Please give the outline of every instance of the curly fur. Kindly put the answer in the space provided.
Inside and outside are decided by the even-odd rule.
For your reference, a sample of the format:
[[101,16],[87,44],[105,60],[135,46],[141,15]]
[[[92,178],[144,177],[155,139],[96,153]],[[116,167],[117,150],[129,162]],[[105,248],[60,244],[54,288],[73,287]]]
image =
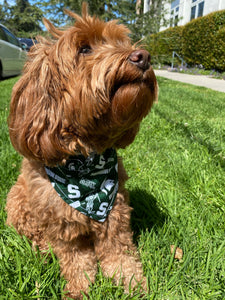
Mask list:
[[66,13],[77,19],[73,27],[63,30],[56,29],[49,21],[45,20],[45,25],[55,39],[48,40],[39,37],[39,43],[32,47],[22,76],[13,89],[9,119],[9,130],[12,143],[16,150],[24,156],[21,173],[8,195],[6,208],[8,213],[7,224],[14,226],[20,234],[24,234],[43,250],[50,243],[59,259],[62,272],[68,282],[66,288],[69,296],[75,299],[82,299],[81,291],[88,292],[88,282],[85,271],[93,282],[97,269],[97,261],[101,261],[101,268],[106,276],[114,275],[117,282],[122,278],[126,291],[133,276],[132,287],[141,280],[145,288],[142,269],[135,246],[132,241],[132,233],[130,227],[130,211],[128,193],[124,187],[127,176],[120,158],[119,161],[119,190],[112,210],[105,222],[101,223],[93,220],[71,207],[60,198],[51,185],[44,169],[44,165],[53,166],[64,163],[69,156],[81,153],[86,156],[93,151],[100,153],[111,147],[124,148],[133,141],[138,131],[140,122],[148,113],[157,96],[157,83],[152,67],[142,69],[136,62],[137,58],[130,58],[140,49],[132,45],[128,36],[129,32],[127,28],[113,21],[105,23],[97,18],[88,16],[87,7],[84,3],[81,17],[69,11]]

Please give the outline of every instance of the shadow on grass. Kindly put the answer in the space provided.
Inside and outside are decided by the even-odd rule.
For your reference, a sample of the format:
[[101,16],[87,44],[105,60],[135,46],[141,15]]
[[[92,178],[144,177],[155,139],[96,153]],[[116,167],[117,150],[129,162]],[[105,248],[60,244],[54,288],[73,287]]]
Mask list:
[[165,209],[158,206],[156,198],[152,194],[148,194],[145,190],[137,189],[129,192],[130,196],[130,204],[133,209],[131,217],[131,223],[132,229],[134,233],[134,240],[141,232],[146,230],[146,228],[150,230],[153,226],[157,232],[157,228],[162,227],[168,217]]
[[[181,130],[183,135],[184,134],[191,142],[195,142],[206,148],[208,152],[212,157],[216,164],[220,165],[222,167],[221,168],[225,169],[225,160],[222,154],[222,148],[212,144],[208,141],[207,142],[207,138],[202,138],[195,133],[194,133],[186,126],[182,122],[173,120],[172,119],[162,112],[156,109],[157,110],[155,110],[160,117],[164,119],[169,123],[173,125],[177,129]],[[210,131],[210,128],[207,130]]]
[[0,82],[7,81],[8,79],[15,78],[21,75],[19,74],[15,75],[13,75],[5,77],[0,77]]
[[214,145],[208,141],[207,140],[206,138],[204,139],[194,134],[186,127],[182,124],[177,124],[176,126],[183,130],[183,131],[189,139],[198,143],[206,148],[207,148],[208,153],[211,154],[213,159],[214,159],[215,163],[221,166],[221,168],[225,169],[225,162],[224,158],[221,153],[222,153],[222,148],[215,145]]

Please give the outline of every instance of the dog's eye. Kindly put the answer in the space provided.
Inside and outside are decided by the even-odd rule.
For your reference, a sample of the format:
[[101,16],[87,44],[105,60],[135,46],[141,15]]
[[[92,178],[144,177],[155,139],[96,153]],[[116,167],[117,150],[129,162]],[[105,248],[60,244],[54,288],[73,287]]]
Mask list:
[[79,50],[79,54],[85,54],[83,55],[91,53],[92,51],[91,47],[88,45],[83,45],[85,46],[81,46]]

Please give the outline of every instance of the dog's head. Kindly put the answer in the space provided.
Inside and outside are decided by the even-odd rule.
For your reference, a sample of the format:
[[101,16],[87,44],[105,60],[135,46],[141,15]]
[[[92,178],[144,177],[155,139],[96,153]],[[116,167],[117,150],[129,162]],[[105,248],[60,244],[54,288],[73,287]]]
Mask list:
[[84,3],[81,17],[67,10],[67,14],[77,19],[73,27],[63,30],[56,29],[49,21],[45,20],[45,25],[54,38],[50,40],[42,39],[30,51],[28,60],[25,66],[24,73],[13,89],[9,120],[9,130],[12,143],[16,150],[29,159],[39,160],[48,165],[53,165],[72,155],[79,153],[86,155],[93,151],[100,153],[109,147],[123,148],[130,144],[134,139],[142,119],[146,116],[157,97],[157,84],[155,76],[150,64],[150,56],[148,52],[132,45],[128,36],[129,31],[124,25],[118,25],[116,21],[106,23],[94,17],[90,17],[87,12],[87,7]]

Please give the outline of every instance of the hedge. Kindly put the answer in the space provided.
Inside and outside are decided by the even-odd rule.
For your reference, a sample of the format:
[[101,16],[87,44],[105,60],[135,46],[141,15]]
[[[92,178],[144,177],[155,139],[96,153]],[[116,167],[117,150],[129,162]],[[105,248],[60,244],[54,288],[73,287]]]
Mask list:
[[181,48],[182,42],[182,34],[183,28],[182,26],[178,26],[176,27],[172,27],[168,29],[158,33],[154,34],[152,34],[146,42],[147,44],[147,48],[149,51],[152,57],[153,61],[164,64],[171,63],[172,57],[172,52],[175,51],[178,53],[181,53],[182,47]]
[[215,69],[221,71],[225,71],[225,10],[221,10],[193,20],[184,26],[179,26],[170,28],[156,34],[152,35],[147,39],[148,43],[148,48],[151,54],[152,54],[153,62],[167,63],[171,63],[172,52],[175,51],[191,66],[196,65],[202,65],[206,69]]

